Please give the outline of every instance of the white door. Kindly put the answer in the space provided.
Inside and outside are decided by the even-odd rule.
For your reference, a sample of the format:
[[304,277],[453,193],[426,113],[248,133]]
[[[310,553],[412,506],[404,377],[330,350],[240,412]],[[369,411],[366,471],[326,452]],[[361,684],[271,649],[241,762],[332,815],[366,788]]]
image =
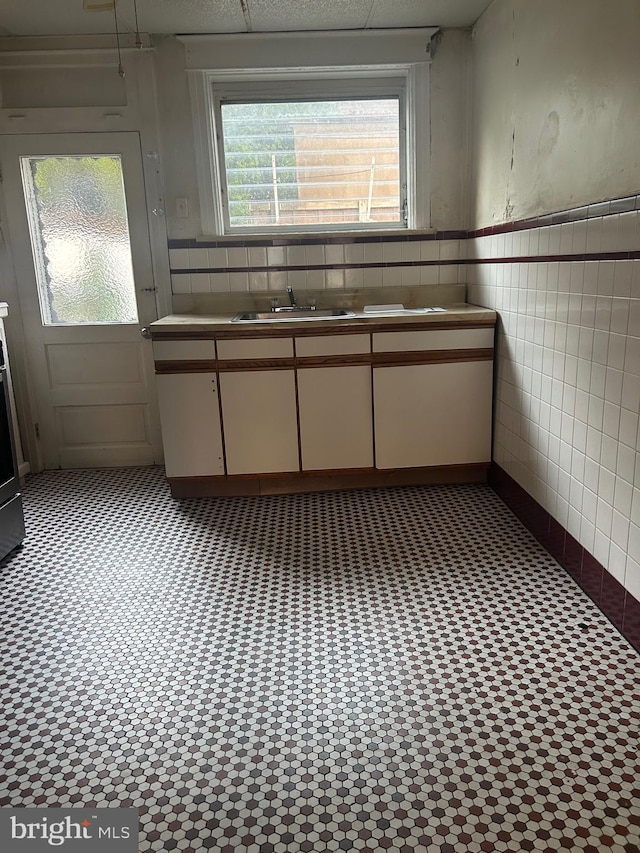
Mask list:
[[35,410],[32,414],[41,458],[34,463],[46,469],[149,464],[161,460],[161,442],[153,373],[151,342],[142,338],[139,330],[157,317],[140,143],[137,132],[8,136],[0,140],[0,159],[11,252],[14,262],[26,344],[28,378]]

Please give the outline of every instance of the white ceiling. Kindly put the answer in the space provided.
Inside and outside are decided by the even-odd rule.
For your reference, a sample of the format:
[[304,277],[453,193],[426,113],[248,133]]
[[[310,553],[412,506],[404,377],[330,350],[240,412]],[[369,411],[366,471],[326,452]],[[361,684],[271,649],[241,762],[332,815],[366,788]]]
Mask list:
[[[161,34],[256,32],[416,27],[433,26],[460,28],[470,27],[490,4],[492,0],[136,0],[140,32]],[[82,5],[101,4],[107,0],[3,0],[0,4],[0,34],[22,36],[114,33],[114,9],[104,11],[85,11]],[[117,0],[118,29],[122,32],[135,32],[135,0]]]

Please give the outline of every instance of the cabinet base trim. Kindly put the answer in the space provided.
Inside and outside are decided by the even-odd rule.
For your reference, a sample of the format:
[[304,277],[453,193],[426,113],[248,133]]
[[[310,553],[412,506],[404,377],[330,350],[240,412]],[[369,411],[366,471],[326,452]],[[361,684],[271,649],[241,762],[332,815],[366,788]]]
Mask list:
[[361,470],[333,472],[322,471],[290,474],[244,477],[193,477],[167,478],[174,498],[184,498],[289,494],[410,485],[477,483],[486,483],[489,469],[489,463],[476,463],[465,465],[453,465],[418,468],[379,470]]

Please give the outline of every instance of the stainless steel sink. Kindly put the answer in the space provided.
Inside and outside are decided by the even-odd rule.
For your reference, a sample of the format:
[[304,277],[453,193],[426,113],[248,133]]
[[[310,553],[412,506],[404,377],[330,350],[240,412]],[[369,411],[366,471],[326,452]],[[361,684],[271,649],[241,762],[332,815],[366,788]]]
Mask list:
[[247,312],[241,313],[232,318],[231,322],[275,322],[309,320],[317,320],[333,318],[343,318],[355,316],[354,312],[347,309],[337,308],[331,309],[298,309],[258,312]]

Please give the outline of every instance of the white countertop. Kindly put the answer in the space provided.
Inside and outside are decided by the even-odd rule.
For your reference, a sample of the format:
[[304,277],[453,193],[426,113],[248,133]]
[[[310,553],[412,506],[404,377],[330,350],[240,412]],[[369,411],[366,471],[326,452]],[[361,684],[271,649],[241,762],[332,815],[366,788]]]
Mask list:
[[244,330],[271,330],[278,328],[291,333],[304,329],[309,333],[310,329],[329,326],[344,329],[356,326],[361,329],[363,325],[372,327],[388,325],[390,322],[409,326],[417,324],[423,325],[447,322],[454,326],[458,323],[474,321],[485,324],[495,323],[496,315],[492,310],[464,303],[440,306],[446,310],[439,312],[423,312],[415,308],[372,313],[353,310],[353,314],[345,317],[331,317],[316,319],[275,319],[271,322],[267,321],[253,322],[249,321],[232,322],[233,317],[239,312],[214,314],[170,314],[152,323],[151,327],[153,331],[164,332],[236,331],[241,335]]

